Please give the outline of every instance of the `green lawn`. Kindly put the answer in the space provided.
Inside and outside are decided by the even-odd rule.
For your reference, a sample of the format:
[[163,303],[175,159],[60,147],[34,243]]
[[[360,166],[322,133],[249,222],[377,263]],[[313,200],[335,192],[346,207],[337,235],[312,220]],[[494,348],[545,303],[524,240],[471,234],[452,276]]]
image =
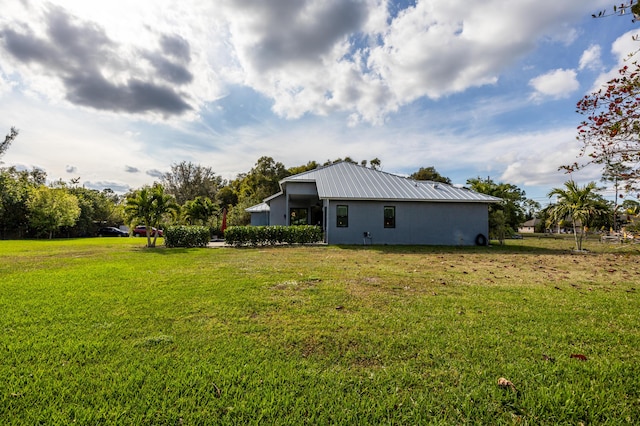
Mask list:
[[[640,246],[586,242],[587,254],[571,254],[572,240],[532,239],[508,241],[506,246],[458,248],[428,247],[299,247],[195,249],[143,249],[144,239],[98,239],[0,242],[0,424],[24,424],[296,424],[638,424],[640,412]],[[500,376],[512,381],[517,391],[497,387]],[[585,361],[570,355],[585,355]]]

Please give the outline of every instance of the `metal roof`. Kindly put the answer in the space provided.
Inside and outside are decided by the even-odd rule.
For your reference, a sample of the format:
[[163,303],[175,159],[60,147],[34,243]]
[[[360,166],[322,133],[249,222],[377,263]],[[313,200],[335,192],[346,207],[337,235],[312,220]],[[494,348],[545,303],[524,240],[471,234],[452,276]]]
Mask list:
[[288,177],[279,182],[285,192],[287,182],[316,182],[319,199],[336,199],[417,201],[460,202],[471,202],[490,203],[502,201],[499,198],[469,190],[464,188],[459,188],[443,183],[427,181],[419,181],[369,168],[348,162],[341,162]]
[[269,212],[271,210],[270,209],[269,205],[265,202],[258,204],[245,209],[246,212],[253,213]]

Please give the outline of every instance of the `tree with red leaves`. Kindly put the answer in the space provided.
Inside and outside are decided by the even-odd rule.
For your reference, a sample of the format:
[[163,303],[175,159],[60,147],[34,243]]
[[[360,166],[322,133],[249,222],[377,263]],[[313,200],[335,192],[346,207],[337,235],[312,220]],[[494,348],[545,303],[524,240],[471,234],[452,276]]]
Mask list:
[[626,65],[618,71],[620,76],[611,80],[602,88],[582,98],[577,104],[577,112],[587,117],[578,127],[578,134],[577,139],[582,142],[580,156],[589,159],[585,162],[562,167],[570,172],[590,164],[596,164],[604,166],[604,174],[610,177],[615,177],[618,182],[624,183],[626,191],[635,190],[640,182],[640,65],[635,61],[630,66]]

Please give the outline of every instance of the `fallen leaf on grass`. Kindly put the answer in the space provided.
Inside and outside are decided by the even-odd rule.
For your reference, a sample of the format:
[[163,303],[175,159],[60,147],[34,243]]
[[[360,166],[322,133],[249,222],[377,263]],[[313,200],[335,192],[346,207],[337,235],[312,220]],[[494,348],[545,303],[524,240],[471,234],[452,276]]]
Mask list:
[[218,386],[214,383],[212,383],[215,390],[215,396],[218,398],[220,398],[222,394],[222,392]]
[[574,359],[578,359],[582,361],[587,361],[587,357],[585,355],[581,354],[572,354],[571,353],[570,358]]
[[551,362],[555,362],[555,358],[549,356],[545,354],[543,354],[542,357],[543,360]]
[[497,383],[499,387],[504,388],[504,389],[508,388],[515,392],[516,392],[516,388],[512,382],[503,377],[499,378]]

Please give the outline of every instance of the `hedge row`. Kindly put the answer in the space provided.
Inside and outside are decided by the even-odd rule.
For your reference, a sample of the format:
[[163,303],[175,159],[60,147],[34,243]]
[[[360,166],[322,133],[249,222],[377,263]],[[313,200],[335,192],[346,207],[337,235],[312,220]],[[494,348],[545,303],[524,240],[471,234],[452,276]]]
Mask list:
[[206,247],[210,240],[210,228],[205,226],[181,226],[171,226],[166,229],[164,235],[166,247]]
[[305,244],[319,242],[323,241],[323,233],[321,228],[317,226],[306,225],[300,226],[236,226],[230,227],[225,230],[225,243],[236,246],[251,245],[255,246],[260,245],[291,244]]

